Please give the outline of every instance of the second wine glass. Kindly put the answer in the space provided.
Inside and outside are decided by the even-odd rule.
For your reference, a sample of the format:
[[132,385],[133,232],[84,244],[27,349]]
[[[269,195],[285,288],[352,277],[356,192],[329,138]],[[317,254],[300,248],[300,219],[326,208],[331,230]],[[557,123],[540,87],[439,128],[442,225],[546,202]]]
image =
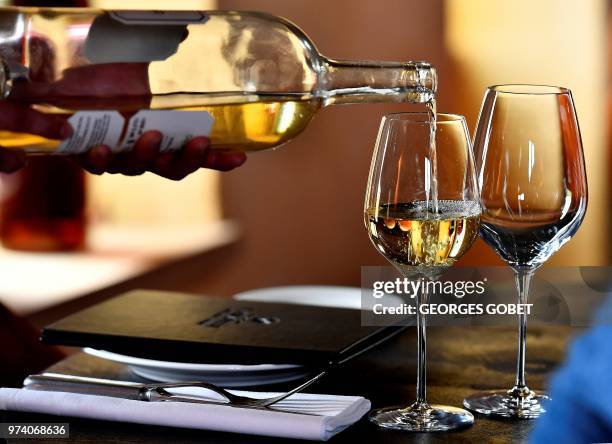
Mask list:
[[[399,113],[385,116],[381,124],[372,161],[365,201],[365,223],[372,241],[379,252],[407,278],[424,282],[436,279],[445,268],[451,265],[467,251],[477,236],[480,210],[473,159],[465,120],[461,115],[437,114],[437,132],[428,113]],[[426,397],[426,319],[421,307],[428,303],[427,285],[421,285],[421,292],[416,296],[417,308],[417,385],[415,402],[405,407],[393,407],[374,410],[369,419],[381,427],[402,430],[424,432],[449,430],[473,424],[473,415],[465,410],[449,406],[429,404]],[[431,139],[435,132],[435,144]]]
[[[565,88],[536,85],[500,85],[488,88],[483,102],[474,139],[482,204],[481,236],[515,272],[519,303],[527,303],[531,280],[535,270],[542,264],[576,233],[585,215],[587,203],[587,186],[581,139],[571,92]],[[481,414],[520,418],[536,418],[544,412],[543,401],[548,399],[545,394],[533,391],[527,386],[525,377],[526,329],[527,316],[522,313],[519,317],[519,340],[515,384],[511,389],[474,394],[464,400],[464,406]]]

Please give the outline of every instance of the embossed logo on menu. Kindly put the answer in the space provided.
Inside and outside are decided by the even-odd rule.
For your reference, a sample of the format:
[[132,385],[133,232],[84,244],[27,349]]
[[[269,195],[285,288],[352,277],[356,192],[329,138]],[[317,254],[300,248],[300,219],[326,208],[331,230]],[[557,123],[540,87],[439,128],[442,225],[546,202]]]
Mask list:
[[239,324],[249,322],[264,325],[274,324],[280,322],[280,318],[272,316],[263,316],[255,315],[251,308],[240,308],[238,309],[226,309],[219,312],[206,319],[199,322],[199,325],[206,327],[218,328],[228,324]]

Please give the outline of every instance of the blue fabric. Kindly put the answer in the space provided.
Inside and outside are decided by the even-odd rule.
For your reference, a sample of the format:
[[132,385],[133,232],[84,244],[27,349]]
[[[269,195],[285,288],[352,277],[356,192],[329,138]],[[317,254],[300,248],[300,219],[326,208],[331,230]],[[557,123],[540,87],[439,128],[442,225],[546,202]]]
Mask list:
[[532,444],[556,443],[560,444],[599,443],[612,441],[612,325],[611,320],[612,298],[602,308],[597,319],[599,324],[592,328],[573,343],[567,361],[552,379],[549,390],[552,400],[546,406],[547,412],[537,421],[530,440]]

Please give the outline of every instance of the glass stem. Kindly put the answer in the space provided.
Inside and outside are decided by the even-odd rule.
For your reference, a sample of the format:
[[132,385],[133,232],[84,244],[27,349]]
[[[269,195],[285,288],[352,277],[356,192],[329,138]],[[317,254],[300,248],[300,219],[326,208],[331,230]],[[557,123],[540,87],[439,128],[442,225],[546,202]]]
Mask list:
[[[526,336],[527,314],[519,314],[518,339],[517,366],[515,384],[511,391],[518,396],[529,392],[525,379],[526,340]],[[515,276],[518,295],[519,304],[526,304],[528,299],[531,281],[534,271],[532,268],[519,268],[515,270]]]
[[427,350],[426,343],[426,315],[421,313],[421,306],[427,304],[428,300],[428,295],[426,281],[423,281],[422,291],[417,296],[417,375],[416,396],[416,400],[415,404],[420,407],[427,407],[426,394],[426,354]]

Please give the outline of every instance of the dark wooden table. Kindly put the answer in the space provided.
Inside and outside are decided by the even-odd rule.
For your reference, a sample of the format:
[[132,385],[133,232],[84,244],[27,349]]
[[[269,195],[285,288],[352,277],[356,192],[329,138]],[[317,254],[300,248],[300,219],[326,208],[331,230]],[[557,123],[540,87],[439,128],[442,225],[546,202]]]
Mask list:
[[[517,334],[514,328],[500,327],[429,327],[428,398],[430,402],[460,406],[463,398],[477,390],[511,387],[513,380]],[[349,363],[313,387],[312,392],[366,396],[374,407],[412,403],[414,397],[416,344],[415,331],[411,329],[375,350]],[[75,443],[266,443],[296,442],[291,440],[225,433],[87,420],[10,412],[3,412],[0,417],[3,422],[69,422],[71,438],[67,440],[54,439],[47,441],[52,444]],[[477,415],[475,425],[462,431],[439,433],[410,433],[380,430],[364,419],[330,440],[333,443],[433,443],[446,442],[469,443],[525,443],[534,421],[497,420]],[[567,327],[532,327],[528,331],[528,384],[536,390],[546,386],[546,379],[563,358],[567,342],[575,331]],[[51,367],[52,371],[82,375],[136,380],[127,368],[78,353]],[[272,390],[282,390],[284,386],[276,385]]]

